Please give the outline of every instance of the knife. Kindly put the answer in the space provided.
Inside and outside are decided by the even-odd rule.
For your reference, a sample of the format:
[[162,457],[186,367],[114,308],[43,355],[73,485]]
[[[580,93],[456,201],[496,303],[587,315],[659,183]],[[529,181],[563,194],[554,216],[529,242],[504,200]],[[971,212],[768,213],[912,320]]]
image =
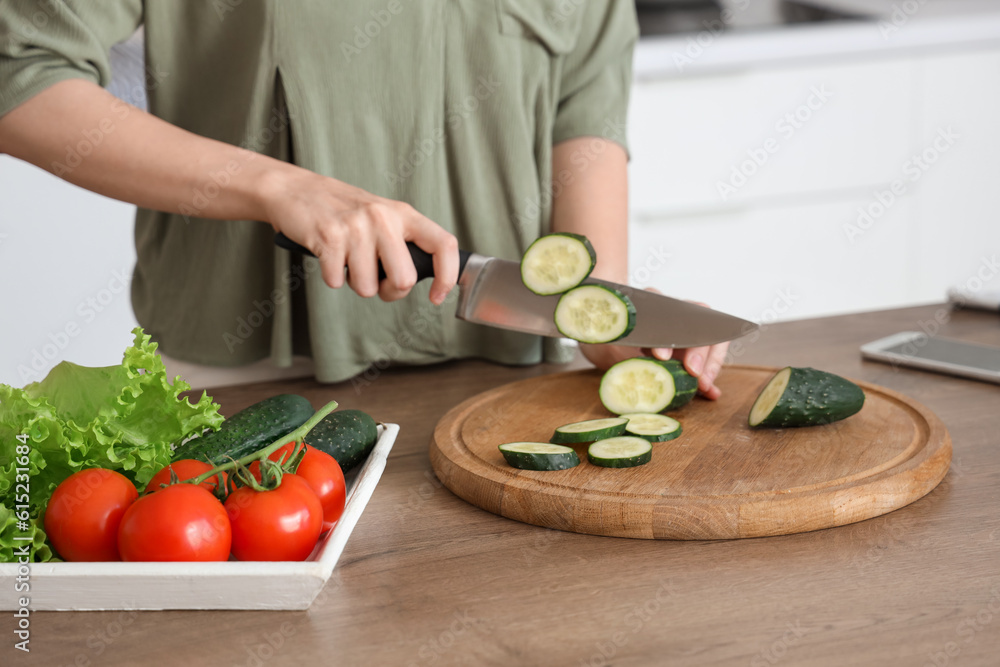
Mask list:
[[[459,297],[456,316],[464,321],[549,337],[564,337],[554,325],[554,312],[561,295],[541,296],[532,292],[522,283],[519,263],[459,250]],[[589,277],[583,284],[596,284],[613,288],[625,294],[636,307],[636,323],[633,331],[613,344],[649,348],[685,348],[709,345],[738,338],[760,328],[755,323],[685,301],[639,289]],[[418,280],[434,277],[432,256],[410,241],[407,245],[416,269]],[[313,257],[311,251],[279,233],[274,240],[279,247]],[[380,262],[378,276],[380,281],[387,276]]]

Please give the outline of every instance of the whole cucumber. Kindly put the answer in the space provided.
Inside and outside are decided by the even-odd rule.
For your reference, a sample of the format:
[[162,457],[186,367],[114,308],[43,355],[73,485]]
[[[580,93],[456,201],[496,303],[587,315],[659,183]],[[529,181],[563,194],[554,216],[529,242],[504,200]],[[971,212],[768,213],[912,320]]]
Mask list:
[[305,423],[315,412],[309,400],[299,395],[283,394],[265,399],[238,412],[223,422],[219,430],[189,441],[176,449],[174,453],[174,460],[192,458],[209,461],[214,464],[225,463],[229,458],[238,459],[257,451]]
[[377,424],[373,418],[361,410],[347,409],[332,412],[325,417],[307,434],[305,441],[311,446],[333,456],[341,466],[345,474],[363,462],[374,447],[378,437]]

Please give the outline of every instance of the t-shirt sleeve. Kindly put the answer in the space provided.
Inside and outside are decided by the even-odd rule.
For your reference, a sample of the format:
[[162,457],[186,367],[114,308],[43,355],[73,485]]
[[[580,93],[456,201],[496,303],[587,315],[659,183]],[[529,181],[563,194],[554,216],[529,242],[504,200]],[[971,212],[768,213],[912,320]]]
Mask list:
[[585,13],[581,18],[580,33],[573,50],[565,56],[560,84],[560,94],[553,132],[553,144],[580,136],[600,136],[616,142],[627,149],[625,127],[632,73],[633,50],[638,36],[638,25],[633,0],[588,0],[577,7]]
[[142,0],[0,0],[0,117],[52,85],[66,79],[86,79],[105,87],[110,82],[112,75],[109,52],[112,46],[128,38],[142,22]]

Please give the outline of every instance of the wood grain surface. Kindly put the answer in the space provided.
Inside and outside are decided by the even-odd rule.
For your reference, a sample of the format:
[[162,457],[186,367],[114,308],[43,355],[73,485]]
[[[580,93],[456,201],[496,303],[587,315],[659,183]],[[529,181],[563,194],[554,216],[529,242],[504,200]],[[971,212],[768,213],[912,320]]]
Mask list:
[[746,423],[751,404],[777,368],[730,366],[718,383],[725,397],[718,401],[695,400],[672,415],[681,421],[684,431],[679,439],[653,445],[653,459],[646,465],[625,469],[602,468],[587,463],[586,444],[574,445],[582,464],[562,471],[521,471],[506,464],[497,447],[501,443],[523,441],[548,442],[555,428],[566,423],[611,416],[597,397],[601,373],[595,369],[555,374],[508,384],[468,399],[445,415],[436,427],[430,449],[431,464],[442,483],[462,499],[495,514],[549,528],[605,536],[665,539],[722,539],[780,535],[845,525],[890,512],[923,497],[945,477],[951,458],[951,441],[941,421],[926,407],[896,392],[861,381],[866,398],[862,411],[846,420],[823,426],[792,429],[750,429]]
[[346,547],[334,576],[307,612],[48,612],[31,614],[31,654],[14,650],[16,619],[10,614],[0,621],[0,665],[127,666],[146,663],[266,667],[310,665],[432,667],[446,666],[634,667],[638,666],[841,667],[994,666],[1000,653],[1000,386],[861,360],[859,345],[901,331],[936,327],[941,335],[1000,346],[1000,318],[996,313],[952,311],[942,304],[924,307],[773,324],[731,346],[735,364],[813,366],[892,389],[923,403],[942,419],[953,439],[951,470],[933,493],[889,514],[837,528],[759,539],[688,541],[605,538],[532,526],[478,509],[444,488],[431,469],[427,451],[436,423],[470,396],[519,380],[566,371],[566,366],[509,367],[477,361],[372,371],[355,380],[327,386],[311,381],[283,381],[211,390],[227,416],[269,395],[300,393],[319,406],[332,398],[402,427],[382,479]]

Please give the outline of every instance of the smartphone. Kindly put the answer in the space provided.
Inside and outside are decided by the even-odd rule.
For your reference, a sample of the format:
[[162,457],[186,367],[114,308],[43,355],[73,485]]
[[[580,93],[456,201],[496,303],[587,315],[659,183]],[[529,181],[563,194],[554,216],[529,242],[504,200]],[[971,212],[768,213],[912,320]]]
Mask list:
[[889,363],[893,365],[906,366],[1000,384],[1000,347],[977,344],[943,338],[931,337],[921,332],[908,331],[900,333],[863,345],[861,351],[864,358]]

